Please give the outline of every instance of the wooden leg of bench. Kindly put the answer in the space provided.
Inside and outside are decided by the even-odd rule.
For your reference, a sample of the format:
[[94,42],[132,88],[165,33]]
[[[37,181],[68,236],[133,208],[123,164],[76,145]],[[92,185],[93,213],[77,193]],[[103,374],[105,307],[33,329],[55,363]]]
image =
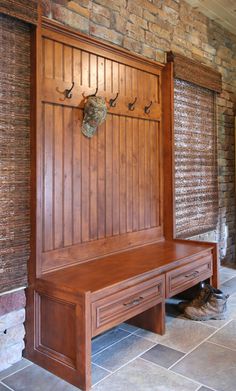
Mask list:
[[152,332],[162,335],[165,333],[165,301],[162,301],[162,302],[155,306],[136,316],[126,322],[130,324],[141,328],[146,329]]
[[89,294],[85,294],[84,300],[80,306],[77,306],[76,315],[77,344],[77,352],[76,356],[77,370],[79,374],[80,378],[80,382],[79,387],[84,391],[89,391],[91,388],[91,327],[90,302],[90,298]]

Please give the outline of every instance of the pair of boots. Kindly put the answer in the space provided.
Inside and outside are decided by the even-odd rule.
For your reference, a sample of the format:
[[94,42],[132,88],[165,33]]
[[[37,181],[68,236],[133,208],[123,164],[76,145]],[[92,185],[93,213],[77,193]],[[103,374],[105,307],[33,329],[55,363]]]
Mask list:
[[185,316],[193,320],[204,321],[212,319],[225,319],[227,311],[227,300],[230,295],[226,295],[221,291],[212,287],[211,285],[207,284],[200,290],[198,295],[192,300],[189,303],[183,302],[179,304],[179,309],[183,312]]

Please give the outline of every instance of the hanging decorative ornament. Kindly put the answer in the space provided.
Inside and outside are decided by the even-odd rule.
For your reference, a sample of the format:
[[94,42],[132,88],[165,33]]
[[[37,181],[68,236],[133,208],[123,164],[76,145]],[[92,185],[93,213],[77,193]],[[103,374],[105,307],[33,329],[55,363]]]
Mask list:
[[87,137],[91,138],[95,133],[99,125],[103,123],[106,118],[107,112],[107,108],[106,103],[104,98],[99,96],[90,96],[87,100],[84,107],[84,117],[82,125],[82,133]]

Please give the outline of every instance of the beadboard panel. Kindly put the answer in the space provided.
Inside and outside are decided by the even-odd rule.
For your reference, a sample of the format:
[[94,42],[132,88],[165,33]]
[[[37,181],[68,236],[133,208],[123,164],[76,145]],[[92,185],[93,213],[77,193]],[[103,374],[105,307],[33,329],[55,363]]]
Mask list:
[[67,107],[45,104],[43,114],[44,131],[43,166],[44,187],[43,192],[44,205],[43,222],[44,241],[43,248],[47,251],[89,241],[140,230],[160,226],[160,188],[156,182],[160,176],[159,169],[160,158],[159,141],[160,135],[158,122],[126,118],[108,114],[106,121],[92,139],[85,138],[80,130],[83,116],[82,110]]
[[[108,51],[100,51],[82,43],[80,48],[79,41],[60,39],[60,35],[45,31],[42,43],[42,95],[41,152],[39,165],[42,171],[42,186],[40,194],[42,210],[42,268],[44,272],[63,266],[65,262],[75,263],[133,246],[159,240],[163,237],[162,172],[162,161],[161,150],[162,140],[161,127],[160,70],[153,65],[142,70],[140,64],[117,55],[112,57]],[[107,102],[108,112],[106,120],[91,139],[85,137],[81,131],[84,104],[87,96],[94,93],[97,88],[99,96],[103,96]],[[73,82],[74,86],[70,100],[65,95],[65,88],[69,89]],[[108,102],[118,94],[115,107],[110,106]],[[130,110],[128,104],[134,102],[134,109]],[[144,112],[147,105],[151,108]]]

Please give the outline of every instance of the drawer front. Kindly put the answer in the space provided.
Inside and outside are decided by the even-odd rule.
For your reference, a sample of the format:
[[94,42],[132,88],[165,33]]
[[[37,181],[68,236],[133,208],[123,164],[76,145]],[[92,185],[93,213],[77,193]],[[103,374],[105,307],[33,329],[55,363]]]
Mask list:
[[213,272],[212,271],[212,255],[207,255],[207,256],[199,258],[198,260],[181,267],[179,267],[167,273],[166,274],[166,296],[167,298],[177,294],[195,285],[199,282],[204,280],[212,276]]
[[92,335],[94,336],[112,327],[137,315],[161,302],[164,298],[164,285],[165,281],[164,276],[159,276],[152,279],[129,288],[121,290],[114,294],[109,295],[109,291],[106,297],[92,303]]

